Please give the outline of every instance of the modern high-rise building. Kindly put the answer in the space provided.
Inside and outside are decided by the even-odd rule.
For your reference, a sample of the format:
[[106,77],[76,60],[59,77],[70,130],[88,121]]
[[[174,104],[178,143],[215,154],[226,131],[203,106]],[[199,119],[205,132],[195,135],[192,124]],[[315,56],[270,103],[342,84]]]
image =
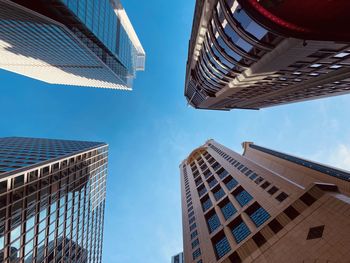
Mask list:
[[171,260],[171,263],[184,263],[184,259],[183,252],[182,252],[178,254],[173,256]]
[[318,163],[273,150],[248,142],[243,143],[244,153],[241,155],[210,139],[202,146],[194,150],[180,165],[182,202],[184,257],[186,263],[194,263],[283,262],[350,262],[350,226],[349,222],[350,212],[350,173]]
[[344,26],[350,24],[350,17],[347,13],[350,7],[350,1],[325,1],[321,3],[314,1],[286,0],[285,1],[269,0],[197,0],[189,49],[186,74],[185,95],[189,104],[196,108],[203,109],[223,110],[238,109],[258,109],[283,104],[343,94],[350,92],[350,33]]
[[145,62],[145,53],[129,19],[119,0],[30,0],[0,0],[0,68],[49,83],[57,84],[120,89],[130,90],[137,70],[144,70]]
[[108,147],[105,143],[61,140],[23,138],[17,137],[0,138],[0,262],[8,263],[13,262],[29,263],[60,262],[88,262],[95,263],[102,262],[102,252],[106,183],[108,156]]

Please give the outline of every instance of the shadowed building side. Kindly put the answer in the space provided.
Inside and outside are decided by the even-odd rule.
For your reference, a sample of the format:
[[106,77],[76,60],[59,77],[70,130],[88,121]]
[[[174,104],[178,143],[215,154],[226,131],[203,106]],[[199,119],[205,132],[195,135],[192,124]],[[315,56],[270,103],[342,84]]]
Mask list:
[[102,262],[102,249],[108,153],[108,145],[104,143],[94,142],[9,137],[0,139],[0,262],[8,263],[13,262]]
[[[347,30],[343,30],[344,26],[350,23],[350,17],[345,13],[350,4],[346,1],[330,1],[326,3],[318,4],[294,0],[282,1],[261,1],[251,0],[247,1],[227,0],[197,0],[189,49],[186,73],[185,96],[189,104],[198,109],[228,110],[236,108],[243,109],[256,109],[294,102],[350,93],[350,35]],[[312,15],[315,10],[320,11]],[[296,13],[300,15],[290,15]]]

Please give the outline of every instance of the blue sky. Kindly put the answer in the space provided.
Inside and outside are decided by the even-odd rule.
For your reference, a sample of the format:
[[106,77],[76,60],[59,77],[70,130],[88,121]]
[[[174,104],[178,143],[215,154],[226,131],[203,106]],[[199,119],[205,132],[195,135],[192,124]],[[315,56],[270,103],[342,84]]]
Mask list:
[[240,143],[244,141],[253,141],[258,144],[350,170],[350,127],[349,123],[350,109],[350,95],[294,104],[255,111],[246,111],[216,112],[195,110],[186,106],[183,93],[188,41],[192,23],[194,0],[165,1],[161,0],[148,1],[128,0],[123,3],[147,53],[146,72],[139,73],[134,85],[134,91],[128,92],[88,88],[56,86],[43,83],[0,70],[0,110],[1,114],[0,129],[0,136],[21,136],[104,141],[110,144],[109,173],[107,188],[107,204],[105,214],[104,263],[168,263],[172,254],[182,251],[182,239],[179,172],[178,165],[192,149],[202,144],[210,137],[241,153]]

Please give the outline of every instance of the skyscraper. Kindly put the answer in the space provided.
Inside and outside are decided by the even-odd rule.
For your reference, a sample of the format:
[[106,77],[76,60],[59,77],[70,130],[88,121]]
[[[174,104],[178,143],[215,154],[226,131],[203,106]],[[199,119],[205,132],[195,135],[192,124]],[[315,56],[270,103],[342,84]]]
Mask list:
[[13,137],[0,139],[0,262],[38,262],[102,262],[102,247],[108,153],[108,147],[105,143],[61,140],[37,139]]
[[178,254],[173,256],[171,260],[171,263],[184,263],[184,261],[183,252],[182,252]]
[[350,227],[349,223],[350,209],[350,173],[334,168],[276,151],[247,142],[243,143],[244,151],[243,155],[238,154],[213,140],[209,140],[202,146],[195,150],[180,164],[182,203],[184,253],[186,263],[239,262],[348,262],[350,255]]
[[185,88],[185,95],[189,104],[198,109],[228,110],[237,108],[242,109],[258,109],[283,104],[349,93],[350,89],[350,35],[344,25],[350,24],[350,18],[347,13],[350,7],[350,1],[325,1],[321,3],[313,1],[296,1],[292,0],[280,1],[267,0],[263,1],[253,0],[197,0],[189,48]]
[[145,53],[124,9],[119,0],[103,0],[99,1],[89,0],[34,0],[30,1],[22,0],[0,0],[0,68],[43,81],[48,83],[130,90],[137,70],[143,70],[145,65]]

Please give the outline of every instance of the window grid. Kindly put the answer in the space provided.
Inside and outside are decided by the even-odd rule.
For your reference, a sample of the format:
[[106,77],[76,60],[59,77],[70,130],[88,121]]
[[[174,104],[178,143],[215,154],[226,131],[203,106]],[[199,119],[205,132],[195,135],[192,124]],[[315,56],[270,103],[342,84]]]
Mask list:
[[215,231],[221,224],[220,225],[220,221],[217,215],[217,214],[214,213],[207,221],[209,230],[209,233],[211,233]]
[[221,209],[222,212],[226,220],[227,220],[234,215],[237,211],[236,209],[231,202],[228,202],[228,203],[224,205]]
[[215,249],[218,259],[222,258],[224,256],[230,251],[231,251],[231,248],[226,236],[225,235],[222,239],[215,243]]
[[245,223],[243,222],[241,222],[241,223],[234,227],[233,226],[232,233],[237,243],[239,243],[245,239],[251,233],[249,229]]
[[246,190],[242,190],[241,192],[236,195],[235,196],[236,199],[242,207],[249,203],[253,198]]

